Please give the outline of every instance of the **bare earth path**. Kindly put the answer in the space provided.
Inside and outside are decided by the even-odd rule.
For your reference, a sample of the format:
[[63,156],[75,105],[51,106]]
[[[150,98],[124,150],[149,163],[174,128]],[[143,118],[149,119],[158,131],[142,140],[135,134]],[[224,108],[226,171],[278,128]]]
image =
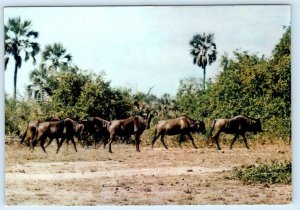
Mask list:
[[283,145],[255,145],[249,151],[241,146],[230,150],[224,146],[223,152],[218,151],[214,148],[200,148],[196,150],[185,146],[183,149],[177,148],[164,149],[158,146],[153,150],[143,145],[141,153],[136,153],[133,145],[113,145],[113,155],[102,148],[94,149],[79,148],[77,154],[70,145],[68,152],[64,146],[58,155],[55,154],[56,145],[52,144],[47,150],[49,154],[43,154],[39,147],[32,153],[24,146],[14,143],[6,145],[5,192],[7,205],[157,205],[168,204],[172,205],[201,204],[287,204],[291,202],[291,185],[272,185],[256,184],[246,185],[237,180],[225,178],[232,175],[232,169],[237,166],[256,164],[260,162],[266,162],[275,159],[282,161],[291,159],[291,150],[289,146]]

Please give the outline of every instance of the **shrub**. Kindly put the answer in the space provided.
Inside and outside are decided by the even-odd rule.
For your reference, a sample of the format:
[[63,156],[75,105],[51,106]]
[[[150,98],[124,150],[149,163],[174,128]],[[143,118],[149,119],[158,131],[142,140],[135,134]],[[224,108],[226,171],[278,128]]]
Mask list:
[[250,166],[246,168],[245,167],[237,168],[234,169],[234,178],[238,179],[245,183],[261,183],[276,184],[274,183],[290,184],[292,179],[291,175],[292,171],[292,165],[291,161],[288,161],[281,163],[276,160],[272,160],[271,164],[261,164],[257,166],[253,165]]

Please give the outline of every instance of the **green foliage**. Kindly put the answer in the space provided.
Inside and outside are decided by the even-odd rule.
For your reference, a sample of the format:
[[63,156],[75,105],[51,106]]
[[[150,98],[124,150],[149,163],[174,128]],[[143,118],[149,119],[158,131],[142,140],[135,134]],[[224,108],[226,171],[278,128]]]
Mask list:
[[291,102],[291,69],[290,46],[290,27],[289,27],[273,51],[273,54],[271,58],[260,57],[255,54],[250,54],[247,52],[234,51],[234,58],[229,58],[226,54],[222,56],[221,65],[222,70],[217,76],[213,82],[209,83],[206,91],[201,91],[199,87],[202,85],[197,78],[186,78],[181,81],[176,100],[181,110],[191,116],[208,118],[207,122],[217,118],[229,118],[240,114],[256,118],[260,117],[265,135],[272,137],[279,137],[288,140],[291,130],[290,126]]
[[56,115],[56,111],[54,111],[52,104],[48,102],[26,101],[20,100],[16,100],[12,98],[7,98],[9,97],[5,96],[5,131],[6,135],[19,136],[25,131],[28,122],[30,121],[46,119]]
[[98,116],[105,119],[110,120],[118,118],[124,118],[129,116],[133,107],[131,94],[129,90],[112,88],[109,81],[105,81],[102,74],[98,75],[91,73],[83,73],[81,70],[71,71],[66,70],[57,75],[57,80],[59,84],[53,92],[53,94],[51,98],[59,117],[71,117],[77,119],[82,119],[91,116]]
[[277,160],[273,160],[270,164],[266,164],[266,163],[258,165],[259,166],[252,165],[248,167],[235,168],[233,172],[234,174],[234,178],[238,179],[245,183],[261,183],[276,184],[274,183],[290,184],[292,180],[292,175],[291,177],[292,169],[292,165],[291,161],[287,161],[283,163],[278,162]]

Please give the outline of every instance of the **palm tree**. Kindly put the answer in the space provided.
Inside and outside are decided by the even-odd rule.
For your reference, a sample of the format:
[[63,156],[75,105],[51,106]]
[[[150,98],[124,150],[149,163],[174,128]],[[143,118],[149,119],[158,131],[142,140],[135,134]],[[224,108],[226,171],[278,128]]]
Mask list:
[[23,59],[22,57],[24,57],[25,62],[31,58],[33,59],[33,64],[37,63],[35,57],[40,51],[39,43],[32,41],[38,37],[38,32],[31,30],[31,25],[32,27],[31,21],[26,20],[22,22],[20,17],[9,19],[7,25],[4,26],[5,38],[5,70],[9,61],[9,56],[13,56],[15,61],[14,80],[14,89],[13,96],[15,100],[16,96],[17,75],[18,71],[21,67]]
[[48,71],[43,65],[40,65],[39,68],[34,69],[29,75],[29,76],[31,83],[31,84],[27,86],[27,92],[29,97],[32,97],[39,100],[43,100],[45,96],[51,96],[54,88],[55,88],[56,82],[55,78],[51,76],[49,76]]
[[214,42],[214,35],[215,34],[211,33],[207,35],[204,32],[201,36],[201,34],[197,34],[193,36],[192,40],[190,41],[190,45],[194,48],[191,50],[191,54],[193,57],[193,63],[196,64],[203,69],[203,82],[204,88],[203,88],[205,91],[205,86],[206,68],[207,64],[211,65],[217,58],[216,44]]
[[45,48],[42,53],[42,65],[44,65],[44,68],[49,69],[50,73],[55,74],[61,66],[68,66],[72,60],[72,58],[71,54],[67,54],[66,51],[66,50],[61,43],[55,43],[52,45],[49,44],[45,46]]
[[58,72],[69,68],[64,68],[69,66],[72,60],[72,56],[66,53],[67,50],[64,48],[62,44],[58,43],[54,43],[53,45],[47,44],[42,52],[42,61],[39,68],[33,70],[30,74],[30,80],[33,84],[28,85],[27,90],[29,96],[33,95],[34,99],[43,100],[45,96],[51,96],[54,89],[57,84],[56,77],[55,77]]

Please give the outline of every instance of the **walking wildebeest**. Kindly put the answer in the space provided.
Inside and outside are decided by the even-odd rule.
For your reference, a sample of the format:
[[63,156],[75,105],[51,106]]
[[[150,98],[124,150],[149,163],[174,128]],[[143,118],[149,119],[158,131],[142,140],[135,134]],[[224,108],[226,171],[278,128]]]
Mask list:
[[247,117],[240,115],[229,119],[218,119],[214,120],[209,136],[211,136],[213,131],[215,131],[214,135],[212,137],[212,142],[216,142],[218,151],[219,150],[221,150],[220,145],[219,147],[218,139],[221,132],[223,132],[227,134],[235,134],[235,135],[231,143],[230,148],[231,150],[234,143],[237,139],[240,134],[243,138],[243,140],[247,149],[249,149],[246,138],[245,139],[245,134],[247,131],[252,132],[255,134],[258,132],[262,132],[261,123],[260,124],[260,119],[256,119]]
[[56,152],[57,154],[59,150],[63,143],[66,138],[67,142],[72,141],[75,151],[77,151],[76,144],[74,140],[74,136],[78,135],[78,141],[81,142],[81,140],[80,135],[84,127],[83,125],[69,118],[66,118],[66,119],[58,121],[54,121],[44,122],[40,123],[37,129],[37,131],[32,144],[31,145],[32,150],[39,141],[40,145],[45,153],[46,153],[46,151],[44,145],[45,141],[47,137],[50,138],[50,142],[55,138],[61,138],[61,140],[58,145],[58,147]]
[[161,136],[161,141],[163,145],[167,150],[168,148],[164,141],[164,136],[167,135],[175,135],[180,134],[180,137],[179,144],[181,148],[181,143],[184,136],[187,135],[190,140],[191,140],[193,145],[195,149],[197,149],[196,144],[195,146],[194,140],[191,134],[190,133],[198,132],[204,134],[206,131],[204,122],[198,120],[194,120],[186,116],[182,116],[175,119],[165,120],[159,121],[156,125],[153,141],[152,139],[152,149],[157,139]]
[[112,142],[115,141],[117,135],[120,136],[127,136],[134,135],[135,139],[136,147],[136,152],[140,152],[139,146],[141,141],[140,142],[140,137],[146,128],[149,128],[150,126],[151,119],[149,120],[150,115],[147,115],[147,119],[142,118],[144,117],[139,116],[135,115],[137,116],[133,116],[126,119],[116,120],[111,121],[109,124],[108,131],[110,136],[108,144],[109,144],[109,152],[112,153],[111,146]]
[[102,143],[103,141],[105,146],[107,142],[109,137],[108,128],[109,121],[107,121],[101,118],[97,117],[91,117],[86,120],[79,121],[84,125],[84,131],[89,134],[87,135],[92,135],[94,139],[94,145],[96,149],[96,145],[98,142]]
[[[39,123],[47,121],[58,121],[61,119],[54,117],[44,120],[31,121],[29,122],[25,131],[21,138],[20,144],[21,142],[21,145],[24,141],[27,136],[27,144],[30,145],[33,140],[37,130],[37,128],[39,124]],[[58,139],[57,140],[58,142]]]

